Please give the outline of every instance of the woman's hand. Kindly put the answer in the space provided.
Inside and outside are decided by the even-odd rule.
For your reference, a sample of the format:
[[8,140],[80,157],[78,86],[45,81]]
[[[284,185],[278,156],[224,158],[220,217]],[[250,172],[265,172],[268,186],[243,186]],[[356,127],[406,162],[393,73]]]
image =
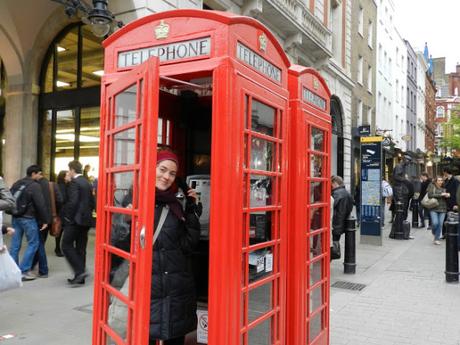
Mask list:
[[195,189],[190,188],[187,192],[187,197],[190,197],[194,199],[196,204],[198,200],[198,198],[197,193]]

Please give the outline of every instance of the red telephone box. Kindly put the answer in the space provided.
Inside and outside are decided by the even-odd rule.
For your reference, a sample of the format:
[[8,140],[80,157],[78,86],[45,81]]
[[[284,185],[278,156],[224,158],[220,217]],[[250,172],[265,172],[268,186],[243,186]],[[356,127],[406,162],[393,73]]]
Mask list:
[[287,345],[329,344],[329,297],[330,273],[329,269],[330,227],[330,200],[331,196],[330,175],[331,134],[330,101],[330,92],[324,80],[315,69],[294,65],[289,68],[290,116],[289,170],[290,187],[289,216],[289,235],[287,313]]
[[[286,304],[288,225],[287,171],[289,114],[288,69],[290,64],[281,46],[267,29],[254,19],[215,11],[177,10],[144,17],[122,28],[105,41],[105,75],[103,79],[101,109],[101,155],[97,215],[96,262],[94,302],[93,344],[148,344],[150,296],[151,278],[156,149],[159,144],[169,146],[177,152],[181,161],[179,174],[190,182],[208,184],[209,192],[203,189],[202,200],[206,201],[201,242],[193,259],[197,279],[199,307],[203,311],[202,327],[206,326],[204,317],[208,314],[209,324],[207,342],[213,345],[290,344],[286,337]],[[116,305],[124,310],[126,316],[120,320],[109,319],[109,309]]]

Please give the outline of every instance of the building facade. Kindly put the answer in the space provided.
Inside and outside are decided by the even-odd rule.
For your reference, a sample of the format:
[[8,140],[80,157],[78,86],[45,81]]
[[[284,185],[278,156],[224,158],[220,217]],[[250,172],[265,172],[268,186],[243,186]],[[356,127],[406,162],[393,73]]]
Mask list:
[[370,126],[370,133],[375,133],[376,127],[376,69],[377,5],[375,1],[371,0],[364,0],[352,2],[352,23],[351,28],[352,40],[351,75],[355,85],[353,92],[351,109],[352,113],[352,132],[353,136],[352,147],[352,156],[353,186],[358,183],[360,171],[359,165],[360,157],[360,145],[359,126]]
[[422,52],[417,52],[416,55],[417,60],[416,75],[416,85],[417,89],[416,96],[416,121],[415,134],[416,138],[415,147],[416,157],[420,172],[425,170],[425,157],[426,149],[425,145],[426,129],[426,110],[425,105],[427,101],[426,94],[426,76],[428,72],[428,65]]
[[[2,63],[2,99],[4,117],[3,125],[6,130],[2,138],[3,158],[3,173],[9,185],[25,172],[26,166],[36,162],[40,163],[51,178],[63,167],[65,162],[75,158],[91,166],[91,174],[97,177],[98,157],[99,106],[100,79],[103,53],[100,39],[91,34],[90,30],[75,17],[69,19],[65,14],[63,6],[47,0],[26,0],[20,3],[10,0],[0,2],[0,59]],[[307,4],[299,0],[261,0],[237,1],[225,0],[137,1],[111,0],[108,7],[117,19],[127,23],[152,13],[180,8],[190,8],[227,11],[256,18],[267,26],[280,41],[292,62],[318,69],[326,80],[332,93],[331,112],[334,127],[332,173],[344,176],[346,183],[350,183],[351,141],[351,105],[353,82],[351,78],[351,12],[352,2],[348,0],[310,0]],[[25,5],[29,8],[26,14],[23,10]]]
[[417,106],[417,55],[408,41],[404,40],[407,52],[407,57],[406,76],[407,80],[406,93],[406,132],[405,136],[406,146],[406,151],[410,152],[414,154],[416,149],[416,145],[417,111],[418,111]]

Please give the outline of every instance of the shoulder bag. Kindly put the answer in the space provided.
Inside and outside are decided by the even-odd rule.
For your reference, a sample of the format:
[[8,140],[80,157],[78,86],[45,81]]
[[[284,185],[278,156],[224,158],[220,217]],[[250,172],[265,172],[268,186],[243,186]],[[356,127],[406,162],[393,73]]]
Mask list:
[[432,209],[437,207],[439,205],[439,201],[435,198],[429,198],[428,196],[428,192],[427,192],[421,202],[422,206],[428,209]]
[[50,197],[51,201],[52,221],[51,227],[49,232],[51,236],[55,237],[59,237],[61,233],[62,229],[62,222],[59,216],[57,215],[55,197],[55,186],[53,182],[49,182]]
[[[21,271],[13,259],[10,255],[6,246],[3,251],[0,252],[0,292],[20,287],[22,286],[22,275]],[[3,237],[0,233],[0,249],[3,249],[4,246],[3,241]]]

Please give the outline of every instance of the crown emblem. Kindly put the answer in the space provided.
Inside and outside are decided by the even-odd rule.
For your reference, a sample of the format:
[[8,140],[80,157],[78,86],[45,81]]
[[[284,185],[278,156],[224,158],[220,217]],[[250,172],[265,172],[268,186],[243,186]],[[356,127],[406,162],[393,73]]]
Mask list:
[[261,51],[265,52],[267,48],[267,43],[268,43],[266,35],[263,32],[260,36],[259,34],[259,46]]
[[313,80],[313,86],[316,91],[319,87],[319,83],[317,79],[315,77]]
[[160,24],[155,28],[155,33],[156,39],[163,39],[167,38],[169,34],[170,26],[162,20],[161,20]]

